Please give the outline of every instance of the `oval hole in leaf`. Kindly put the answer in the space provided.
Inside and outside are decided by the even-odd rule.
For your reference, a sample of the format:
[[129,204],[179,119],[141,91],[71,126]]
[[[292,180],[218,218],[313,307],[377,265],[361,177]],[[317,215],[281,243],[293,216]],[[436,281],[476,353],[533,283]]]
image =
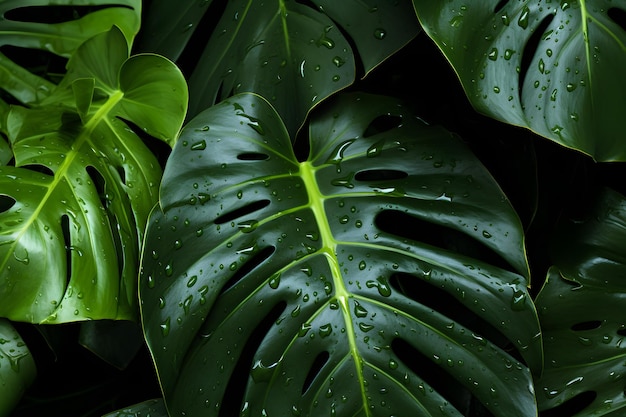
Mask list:
[[269,155],[262,153],[258,153],[250,152],[248,153],[244,153],[237,155],[237,159],[247,161],[258,161],[267,160],[270,158]]
[[626,31],[626,11],[622,9],[615,7],[608,9],[608,16],[618,25],[625,31]]
[[245,389],[253,364],[254,357],[267,334],[271,328],[284,312],[287,305],[285,301],[281,301],[272,308],[265,317],[261,319],[250,335],[245,344],[234,368],[224,392],[224,400],[219,411],[218,417],[227,417],[239,415],[242,406]]
[[86,170],[98,194],[101,201],[103,207],[107,207],[108,203],[106,200],[106,195],[105,188],[106,182],[104,178],[96,168],[92,166],[87,166]]
[[40,164],[30,164],[28,165],[24,165],[20,167],[28,170],[40,173],[51,176],[54,176],[54,172],[48,167]]
[[275,252],[276,248],[273,246],[269,246],[262,249],[256,253],[246,262],[240,266],[238,268],[231,278],[226,282],[222,288],[221,293],[222,294],[234,287],[245,277],[253,270],[262,263],[266,260]]
[[392,129],[400,127],[402,123],[402,118],[399,116],[388,114],[390,115],[385,115],[379,116],[372,121],[368,126],[363,134],[363,137],[367,137],[392,130]]
[[321,370],[328,361],[330,357],[329,353],[327,351],[323,351],[317,355],[305,379],[302,389],[302,395],[304,395],[309,389]]
[[[405,365],[421,378],[431,387],[442,396],[463,415],[469,416],[478,415],[482,417],[493,417],[493,414],[486,410],[467,388],[446,372],[444,368],[438,365],[432,360],[428,358],[412,346],[406,341],[400,338],[395,338],[391,344],[391,349]],[[480,408],[480,414],[473,413]]]
[[0,214],[9,210],[15,205],[16,201],[15,199],[7,195],[1,194],[0,195]]
[[541,40],[544,36],[546,30],[554,18],[553,13],[545,17],[538,26],[525,45],[522,55],[519,74],[519,96],[521,101],[522,96],[522,92],[527,74],[531,63],[536,54]]
[[477,259],[508,270],[514,271],[510,264],[498,254],[478,240],[459,231],[442,225],[429,222],[396,210],[384,210],[375,217],[375,225],[382,231],[421,242],[449,251]]
[[244,206],[231,211],[217,217],[214,221],[215,224],[223,224],[234,220],[252,213],[262,209],[268,206],[272,201],[265,199],[253,202]]
[[444,315],[451,320],[470,330],[475,334],[485,338],[489,340],[500,347],[509,346],[509,341],[502,333],[489,323],[485,321],[448,292],[425,281],[420,277],[404,273],[396,273],[391,276],[389,283],[396,291],[413,300]]
[[408,173],[399,170],[381,169],[373,169],[369,170],[359,171],[354,178],[357,181],[365,182],[378,181],[382,181],[397,180],[402,179],[408,177]]
[[603,322],[599,320],[591,320],[593,321],[589,321],[578,323],[577,323],[571,326],[571,330],[576,331],[580,331],[593,330],[599,328],[602,324]]
[[541,413],[541,417],[553,417],[572,416],[580,412],[590,405],[596,399],[597,395],[595,391],[587,391],[578,394],[570,399],[564,402],[558,406],[551,409],[542,411]]
[[66,259],[66,288],[70,282],[72,273],[71,260],[71,241],[70,220],[68,215],[63,215],[60,220],[62,232],[64,240]]

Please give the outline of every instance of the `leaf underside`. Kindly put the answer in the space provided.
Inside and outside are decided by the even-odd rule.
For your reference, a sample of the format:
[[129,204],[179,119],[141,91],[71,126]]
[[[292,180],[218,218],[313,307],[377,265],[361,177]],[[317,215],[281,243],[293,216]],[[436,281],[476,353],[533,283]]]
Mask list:
[[[161,205],[150,216],[143,253],[140,292],[142,318],[147,341],[153,355],[169,411],[174,414],[217,413],[221,415],[318,415],[328,413],[343,416],[430,413],[460,416],[465,403],[454,395],[464,391],[498,416],[532,415],[536,407],[527,362],[534,370],[542,367],[538,320],[526,289],[527,271],[520,222],[496,183],[458,139],[442,129],[425,125],[392,99],[365,95],[345,95],[314,117],[310,127],[311,149],[308,161],[296,160],[286,130],[276,112],[260,96],[244,93],[211,108],[194,118],[184,129],[166,167],[161,190]],[[445,237],[467,237],[465,248],[447,245]]]

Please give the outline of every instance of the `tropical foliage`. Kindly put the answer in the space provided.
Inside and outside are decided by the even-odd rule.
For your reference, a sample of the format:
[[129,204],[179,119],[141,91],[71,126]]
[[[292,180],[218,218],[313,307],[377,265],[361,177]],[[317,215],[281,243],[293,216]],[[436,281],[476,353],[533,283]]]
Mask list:
[[626,109],[626,1],[485,0],[472,2],[390,1],[204,0],[182,3],[172,0],[0,0],[0,330],[0,415],[164,416],[366,416],[403,415],[492,416],[618,415],[626,404],[622,344],[626,326],[623,309],[626,250],[624,113]]

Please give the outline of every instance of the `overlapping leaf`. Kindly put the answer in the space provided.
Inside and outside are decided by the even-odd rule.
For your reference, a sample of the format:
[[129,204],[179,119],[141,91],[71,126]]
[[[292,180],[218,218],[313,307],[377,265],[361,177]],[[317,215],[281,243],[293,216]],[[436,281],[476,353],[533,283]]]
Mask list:
[[[453,396],[466,391],[497,416],[533,416],[536,408],[529,369],[506,350],[518,351],[533,369],[541,368],[541,343],[535,310],[526,290],[527,270],[520,223],[504,195],[487,172],[459,140],[441,128],[427,126],[391,98],[363,95],[345,95],[314,117],[310,129],[310,159],[300,163],[295,157],[285,127],[272,107],[258,95],[240,94],[203,112],[186,125],[166,167],[161,192],[161,205],[151,215],[144,245],[140,289],[142,316],[146,338],[156,364],[169,412],[175,415],[326,415],[349,416],[446,414],[460,417],[464,403]],[[444,244],[439,237],[467,238],[469,252]]]
[[626,407],[624,375],[624,363],[626,352],[623,339],[626,334],[626,315],[624,305],[626,290],[626,251],[624,244],[626,237],[626,199],[616,192],[606,189],[600,197],[593,211],[585,221],[568,224],[558,237],[555,266],[549,271],[548,278],[536,301],[545,338],[546,367],[544,375],[537,382],[539,407],[544,410],[560,406],[567,407],[563,414],[579,416],[596,415],[621,415]]
[[[290,0],[261,1],[257,0],[224,1],[224,9],[220,9],[221,17],[215,27],[201,26],[204,13],[215,13],[211,7],[212,1],[189,2],[183,5],[177,0],[157,0],[150,9],[146,21],[145,32],[140,43],[141,50],[149,50],[164,54],[172,59],[178,59],[193,34],[202,39],[198,32],[212,32],[202,56],[184,57],[184,65],[188,60],[195,63],[189,80],[191,93],[190,114],[194,115],[218,101],[238,92],[255,92],[270,100],[281,116],[292,134],[300,127],[311,108],[325,98],[354,82],[356,74],[354,51],[347,36],[354,42],[366,73],[403,46],[418,33],[419,25],[409,2],[379,2],[346,0],[340,1],[314,0],[311,4],[317,6],[317,10],[301,2]],[[197,39],[192,45],[197,48]]]
[[[68,59],[82,43],[96,34],[108,31],[114,24],[123,32],[129,46],[139,30],[141,11],[141,0],[18,0],[0,2],[0,46],[4,47],[9,46],[22,52],[12,54],[20,58],[29,57],[28,50],[49,52]],[[54,84],[43,76],[51,74],[35,74],[28,68],[22,66],[0,52],[0,88],[7,91],[24,104],[35,105],[48,96],[54,88]],[[77,14],[82,17],[74,18],[71,13]]]
[[137,129],[172,144],[185,116],[187,94],[185,81],[179,70],[167,59],[154,55],[139,55],[128,58],[128,45],[120,30],[113,28],[108,32],[97,35],[82,45],[68,63],[68,74],[43,107],[32,109],[14,106],[7,115],[7,132],[15,158],[15,166],[0,166],[0,316],[34,322],[69,321],[96,318],[134,318],[136,305],[135,296],[140,241],[148,214],[156,199],[161,170],[157,160],[133,129]]
[[539,0],[487,0],[470,2],[458,0],[443,2],[412,0],[426,31],[437,43],[455,69],[471,102],[477,110],[502,121],[528,128],[567,147],[582,151],[601,161],[626,160],[626,142],[621,134],[626,128],[623,110],[626,106],[626,78],[622,75],[626,64],[626,31],[624,27],[626,12],[626,0],[551,1]]

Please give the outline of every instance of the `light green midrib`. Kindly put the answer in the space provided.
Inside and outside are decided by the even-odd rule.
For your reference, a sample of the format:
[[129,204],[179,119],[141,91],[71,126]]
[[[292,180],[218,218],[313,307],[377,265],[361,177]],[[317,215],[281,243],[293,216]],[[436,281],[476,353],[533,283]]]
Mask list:
[[15,248],[23,236],[36,220],[58,185],[66,175],[69,168],[85,143],[90,138],[93,131],[100,122],[106,118],[109,113],[123,97],[123,92],[118,90],[112,93],[107,100],[89,120],[84,126],[82,131],[73,144],[71,152],[68,152],[62,163],[55,173],[53,179],[48,186],[45,194],[42,198],[38,205],[21,229],[9,247],[4,258],[0,265],[0,270],[4,270],[12,253],[14,253]]
[[367,416],[370,416],[363,374],[363,365],[357,347],[356,338],[349,302],[351,295],[344,283],[336,254],[338,242],[333,235],[330,226],[324,207],[324,202],[325,198],[318,186],[315,176],[315,170],[310,161],[300,163],[300,174],[306,188],[309,199],[309,205],[314,215],[317,224],[319,228],[323,254],[327,259],[332,275],[333,285],[335,289],[335,297],[339,303],[346,327],[350,353],[353,360],[363,401],[363,408]]

